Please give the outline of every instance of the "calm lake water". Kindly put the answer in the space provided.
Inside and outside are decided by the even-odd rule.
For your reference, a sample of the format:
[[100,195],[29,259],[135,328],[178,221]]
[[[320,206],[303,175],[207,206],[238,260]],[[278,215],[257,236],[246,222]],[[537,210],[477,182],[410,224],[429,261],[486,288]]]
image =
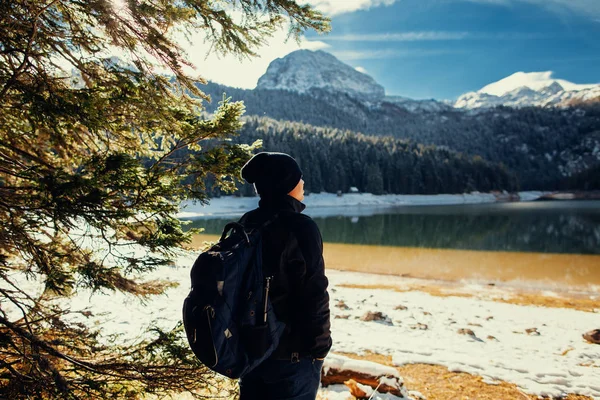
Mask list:
[[[600,201],[567,201],[555,202],[499,203],[492,204],[437,206],[413,206],[390,209],[388,213],[362,217],[314,217],[320,228],[325,242],[403,247],[412,247],[477,250],[580,254],[600,254]],[[225,224],[236,218],[218,219],[196,219],[191,226],[204,228],[206,234],[219,234]],[[310,216],[310,208],[305,211]]]
[[[503,281],[531,281],[570,285],[600,285],[600,201],[563,201],[550,202],[503,203],[472,205],[398,207],[373,216],[347,217],[313,217],[321,230],[325,244],[325,257],[329,268],[447,280],[467,279]],[[205,229],[205,234],[218,236],[226,223],[237,218],[195,219],[190,226]],[[197,241],[214,240],[214,237],[202,235]],[[306,212],[310,216],[310,208]]]

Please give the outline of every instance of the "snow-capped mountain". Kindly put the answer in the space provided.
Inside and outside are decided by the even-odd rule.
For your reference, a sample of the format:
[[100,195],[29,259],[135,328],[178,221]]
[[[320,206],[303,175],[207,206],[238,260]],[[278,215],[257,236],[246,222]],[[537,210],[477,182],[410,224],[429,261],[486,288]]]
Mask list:
[[376,82],[372,77],[340,61],[332,54],[322,51],[299,50],[271,62],[265,74],[258,80],[257,90],[284,90],[301,94],[307,94],[349,110],[353,108],[352,104],[361,104],[373,109],[384,107],[398,107],[413,112],[444,112],[453,108],[464,109],[484,109],[502,105],[511,107],[540,106],[566,107],[589,102],[600,102],[600,84],[577,84],[561,79],[552,78],[552,71],[540,72],[518,72],[496,82],[487,85],[477,91],[463,94],[455,102],[431,100],[416,100],[398,96],[386,96],[384,87]]
[[587,102],[600,101],[600,84],[577,84],[564,80],[552,78],[552,71],[544,72],[518,72],[506,78],[488,85],[475,92],[471,92],[461,95],[454,104],[455,108],[469,109],[494,107],[500,105],[515,107],[534,106],[554,106],[563,107]]
[[340,61],[332,54],[322,51],[299,50],[291,53],[284,57],[272,61],[264,75],[258,80],[257,89],[281,89],[301,93],[306,93],[313,89],[320,89],[332,92],[348,94],[352,97],[373,103],[379,102],[385,95],[384,88],[368,75],[360,72],[348,65]]
[[303,94],[308,93],[323,98],[323,92],[336,96],[342,93],[363,104],[377,108],[386,103],[412,111],[436,112],[450,109],[451,105],[433,100],[415,100],[398,96],[386,96],[384,88],[370,76],[340,61],[332,54],[322,51],[299,50],[271,62],[265,74],[258,80],[257,89],[263,89],[272,90],[279,89]]

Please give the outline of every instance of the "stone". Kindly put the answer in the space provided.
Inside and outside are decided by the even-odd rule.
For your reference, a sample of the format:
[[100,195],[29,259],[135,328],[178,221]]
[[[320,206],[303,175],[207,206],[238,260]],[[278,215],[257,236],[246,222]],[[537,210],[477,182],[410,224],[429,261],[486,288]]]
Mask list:
[[589,331],[582,335],[584,339],[593,344],[600,344],[600,329],[594,329],[596,330]]
[[383,321],[387,320],[387,318],[383,313],[378,311],[376,312],[367,311],[360,319],[360,320],[365,321]]
[[335,315],[334,319],[349,319],[350,315],[348,314],[345,314],[341,315]]
[[408,308],[406,306],[402,305],[399,305],[395,307],[394,310],[407,310]]
[[475,336],[475,333],[470,329],[462,328],[457,331],[460,334],[466,335]]
[[343,310],[349,310],[350,308],[351,307],[347,306],[345,302],[341,300],[334,306]]
[[497,341],[499,340],[495,337],[491,335],[488,335],[487,338],[489,340]]
[[414,325],[410,325],[410,327],[411,329],[426,330],[428,329],[428,325],[422,323],[418,323]]
[[529,335],[534,336],[539,336],[540,334],[540,332],[536,329],[538,328],[529,328],[524,331]]

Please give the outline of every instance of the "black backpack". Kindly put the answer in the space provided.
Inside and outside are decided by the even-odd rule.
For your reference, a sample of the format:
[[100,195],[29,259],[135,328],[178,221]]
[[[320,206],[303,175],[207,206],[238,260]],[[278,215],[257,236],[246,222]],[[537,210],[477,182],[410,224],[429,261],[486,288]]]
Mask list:
[[269,297],[270,282],[274,276],[268,271],[263,272],[262,259],[262,230],[275,220],[277,215],[259,228],[248,231],[242,224],[234,222],[227,224],[218,243],[199,255],[191,270],[191,290],[183,304],[183,321],[188,341],[192,350],[201,362],[214,371],[230,378],[242,377],[256,367],[274,352],[286,325],[276,319]]

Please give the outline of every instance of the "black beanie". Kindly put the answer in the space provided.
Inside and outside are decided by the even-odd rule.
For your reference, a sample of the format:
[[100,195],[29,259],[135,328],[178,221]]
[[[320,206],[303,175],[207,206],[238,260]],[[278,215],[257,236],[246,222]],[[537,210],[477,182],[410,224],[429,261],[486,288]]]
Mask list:
[[266,196],[283,195],[287,194],[294,189],[302,177],[302,172],[296,161],[290,156],[284,153],[268,152],[261,152],[252,157],[241,169],[241,177],[250,184],[254,184],[259,195],[263,197]]

